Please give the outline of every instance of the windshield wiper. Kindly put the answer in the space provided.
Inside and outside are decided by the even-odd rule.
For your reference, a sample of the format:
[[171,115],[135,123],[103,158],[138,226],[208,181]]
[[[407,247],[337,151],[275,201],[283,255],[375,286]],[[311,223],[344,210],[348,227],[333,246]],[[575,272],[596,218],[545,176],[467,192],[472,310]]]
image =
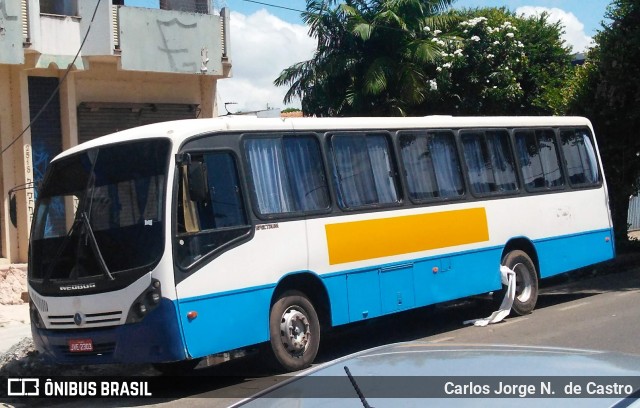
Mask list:
[[78,224],[78,217],[77,214],[71,226],[53,259],[50,264],[49,267],[43,277],[44,282],[48,281],[57,263],[61,257],[69,242],[70,238]]
[[83,222],[85,226],[85,231],[90,239],[90,245],[95,256],[103,272],[110,280],[114,280],[114,278],[110,272],[105,262],[100,250],[88,217],[86,212],[84,210],[80,215],[80,217]]

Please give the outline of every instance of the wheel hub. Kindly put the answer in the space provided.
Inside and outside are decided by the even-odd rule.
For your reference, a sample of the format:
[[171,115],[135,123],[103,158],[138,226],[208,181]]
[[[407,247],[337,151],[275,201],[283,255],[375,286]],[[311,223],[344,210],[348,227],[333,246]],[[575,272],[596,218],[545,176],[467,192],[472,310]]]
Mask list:
[[281,320],[280,331],[282,341],[286,349],[293,355],[301,355],[308,346],[310,337],[310,324],[305,314],[296,309],[290,308],[284,312]]
[[524,302],[528,301],[531,296],[532,290],[532,283],[531,278],[526,268],[522,263],[517,263],[512,269],[516,274],[516,297],[520,302]]

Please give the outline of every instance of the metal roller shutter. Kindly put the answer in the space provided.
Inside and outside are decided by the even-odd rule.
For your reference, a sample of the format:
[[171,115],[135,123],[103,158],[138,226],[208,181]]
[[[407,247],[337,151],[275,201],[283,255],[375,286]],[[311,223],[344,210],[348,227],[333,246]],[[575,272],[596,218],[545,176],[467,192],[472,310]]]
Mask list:
[[104,135],[139,126],[166,121],[197,118],[199,106],[187,104],[142,104],[120,103],[106,103],[85,102],[78,105],[78,134],[79,144]]

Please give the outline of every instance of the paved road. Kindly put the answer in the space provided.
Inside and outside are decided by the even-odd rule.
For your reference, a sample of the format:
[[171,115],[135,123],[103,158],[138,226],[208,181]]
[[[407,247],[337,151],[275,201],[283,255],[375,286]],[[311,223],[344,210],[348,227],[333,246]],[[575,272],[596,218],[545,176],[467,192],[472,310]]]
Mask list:
[[[463,326],[462,321],[487,316],[492,312],[489,302],[479,299],[466,300],[457,303],[426,308],[343,328],[324,339],[317,361],[319,363],[382,344],[415,340],[445,343],[474,343],[531,345],[610,350],[640,355],[640,314],[637,309],[640,302],[640,268],[626,272],[576,280],[569,282],[547,282],[541,291],[536,310],[529,316],[509,318],[504,322],[486,327]],[[169,401],[129,400],[122,401],[108,400],[92,401],[92,405],[99,406],[209,407],[225,407],[245,396],[274,384],[282,378],[261,371],[255,359],[246,359],[198,371],[200,375],[216,376],[205,389],[182,390],[188,398]],[[65,406],[84,407],[86,402],[79,402]]]
[[[415,340],[448,343],[473,343],[535,345],[610,350],[640,355],[640,314],[637,309],[640,302],[640,269],[632,271],[563,283],[553,282],[542,289],[536,310],[529,316],[508,318],[505,322],[486,327],[463,326],[462,321],[489,315],[492,311],[489,302],[481,300],[472,300],[411,312],[341,329],[324,342],[317,362],[329,361],[334,358],[371,347],[401,341]],[[156,407],[224,407],[241,398],[232,398],[236,393],[240,397],[250,391],[257,390],[274,383],[277,379],[272,376],[251,378],[263,374],[249,361],[227,366],[208,369],[209,373],[224,375],[250,374],[246,378],[236,384],[216,386],[212,384],[211,390],[191,396],[191,398],[159,403]]]

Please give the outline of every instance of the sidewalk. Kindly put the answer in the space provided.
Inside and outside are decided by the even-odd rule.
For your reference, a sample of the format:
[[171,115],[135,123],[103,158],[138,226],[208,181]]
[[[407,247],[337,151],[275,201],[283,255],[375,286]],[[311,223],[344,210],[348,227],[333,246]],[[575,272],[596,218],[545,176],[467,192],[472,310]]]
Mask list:
[[23,337],[31,337],[31,333],[29,315],[29,305],[25,303],[26,304],[12,305],[0,305],[0,354],[4,353],[12,346],[20,341]]

